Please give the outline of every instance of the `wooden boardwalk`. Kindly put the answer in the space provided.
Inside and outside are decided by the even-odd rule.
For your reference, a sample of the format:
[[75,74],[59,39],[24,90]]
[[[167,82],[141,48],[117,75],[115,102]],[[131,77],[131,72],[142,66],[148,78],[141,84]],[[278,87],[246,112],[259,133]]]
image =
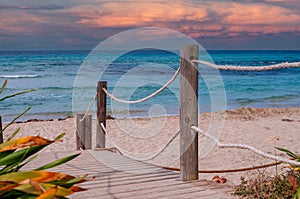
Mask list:
[[[72,198],[107,198],[111,199],[124,198],[232,198],[230,193],[234,190],[231,186],[224,184],[219,184],[209,181],[202,180],[190,182],[184,182],[180,181],[178,172],[171,171],[149,164],[130,159],[120,155],[107,151],[82,151],[80,156],[69,162],[68,163],[52,169],[52,171],[58,171],[77,176],[81,176],[87,173],[90,177],[95,176],[95,180],[83,183],[79,186],[89,189],[86,191],[77,193],[69,197]],[[55,153],[41,153],[37,159],[28,166],[30,167],[35,167],[59,158],[75,153],[77,152],[57,152]]]

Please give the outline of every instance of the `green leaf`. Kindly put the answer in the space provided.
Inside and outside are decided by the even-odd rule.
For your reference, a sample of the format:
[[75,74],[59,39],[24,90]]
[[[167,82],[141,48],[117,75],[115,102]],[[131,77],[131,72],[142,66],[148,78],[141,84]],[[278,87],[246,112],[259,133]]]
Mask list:
[[14,133],[13,133],[8,137],[6,138],[5,142],[11,141],[19,132],[20,130],[20,128],[17,128]]
[[59,165],[63,164],[71,160],[80,155],[80,153],[72,155],[71,155],[60,159],[53,162],[47,164],[38,168],[34,169],[35,170],[44,170],[55,167]]
[[15,198],[18,199],[36,199],[36,195],[28,194],[23,194],[22,196]]
[[66,135],[66,134],[67,133],[63,133],[61,134],[56,137],[55,137],[54,141],[62,140],[60,139]]
[[7,192],[1,194],[1,199],[13,199],[11,198],[16,199],[34,199],[38,196],[30,194],[29,194],[16,190],[11,190]]
[[0,175],[8,173],[10,173],[9,170],[14,170],[14,168],[18,166],[20,163],[21,162],[15,162],[15,163],[7,165],[3,168],[1,169],[0,174]]
[[4,194],[9,191],[10,191],[14,188],[18,186],[18,184],[8,181],[1,181],[0,194],[0,196]]
[[86,181],[86,179],[84,179],[88,176],[86,175],[84,175],[84,176],[76,178],[69,180],[64,180],[52,182],[50,183],[53,184],[64,187],[65,188],[69,188],[73,186],[75,184],[81,183]]
[[10,154],[14,152],[16,150],[11,150],[9,151],[5,151],[0,153],[0,160]]
[[0,90],[0,95],[2,93],[7,85],[7,82],[9,81],[5,80],[4,81]]
[[21,183],[25,184],[26,182],[24,181],[31,181],[39,183],[44,182],[44,183],[48,182],[50,183],[54,181],[65,180],[70,180],[74,178],[73,176],[57,172],[41,171],[24,171],[20,172],[15,172],[2,175],[0,175],[0,181],[9,181],[17,183]]
[[299,187],[294,197],[294,199],[300,199],[300,187]]
[[288,150],[283,148],[275,147],[277,149],[284,152],[291,157],[297,159],[298,161],[299,157],[299,156]]
[[0,166],[6,165],[13,164],[17,162],[21,162],[28,158],[30,156],[38,152],[46,146],[48,145],[42,145],[40,146],[36,146],[20,150],[6,156],[1,159],[0,160]]
[[[57,189],[55,196],[60,197],[62,197],[73,194],[73,191],[60,186],[54,185],[50,183],[40,183],[41,186],[46,190],[52,189],[52,188],[56,187]],[[19,186],[14,189],[17,190],[30,194],[38,195],[42,194],[41,191],[38,190],[33,187],[32,185],[28,184],[23,184]]]
[[0,102],[6,100],[6,99],[14,97],[20,95],[31,92],[39,90],[36,88],[36,89],[32,89],[19,92],[15,93],[11,95],[6,96],[2,98],[0,98]]
[[16,172],[25,165],[29,162],[36,158],[36,155],[32,157],[28,158],[30,159],[28,160],[22,164],[21,164],[23,160],[27,159],[26,158],[25,155],[27,154],[25,153],[22,158],[21,158],[10,164],[8,164],[3,168],[1,169],[0,174],[0,175],[3,174],[14,172]]
[[17,172],[18,171],[24,166],[33,160],[37,158],[37,155],[33,155],[35,156],[30,157],[27,161],[17,166],[17,167],[10,170],[7,172]]
[[18,119],[31,109],[31,107],[29,107],[20,114],[16,117],[3,128],[2,132],[3,132],[11,125]]
[[19,199],[23,199],[27,198],[26,199],[30,197],[25,197],[28,195],[20,191],[14,190],[10,190],[12,191],[7,192],[2,195],[1,194],[1,199],[13,199],[11,198]]
[[75,184],[83,181],[87,181],[84,179],[88,176],[86,175],[84,175],[84,176],[76,178],[66,181],[66,184]]

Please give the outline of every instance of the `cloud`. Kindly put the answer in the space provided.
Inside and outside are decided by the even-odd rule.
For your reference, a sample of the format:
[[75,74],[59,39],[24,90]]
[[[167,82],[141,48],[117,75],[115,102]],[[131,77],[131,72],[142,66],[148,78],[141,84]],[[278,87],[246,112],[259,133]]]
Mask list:
[[185,25],[179,26],[179,31],[182,31],[195,38],[205,38],[209,37],[213,38],[256,37],[266,35],[290,33],[300,33],[300,12],[288,8],[275,5],[271,5],[264,3],[248,3],[248,1],[234,2],[219,2],[214,1],[206,4],[206,10],[208,14],[207,21],[200,23],[192,23],[186,22]]
[[0,5],[0,9],[9,10],[7,9],[12,10],[53,10],[64,9],[64,7],[62,6],[50,4],[50,5],[35,6],[29,5]]
[[180,31],[194,37],[216,37],[220,36],[225,37],[231,37],[243,35],[275,34],[285,32],[299,32],[298,26],[300,26],[300,12],[288,8],[275,5],[271,5],[264,0],[251,1],[247,0],[241,1],[206,1],[194,3],[193,1],[186,2],[178,1],[167,2],[163,1],[149,1],[141,3],[131,0],[126,1],[107,1],[98,7],[86,6],[84,7],[80,6],[71,8],[67,11],[80,17],[77,23],[85,27],[94,27],[103,28],[108,27],[129,28],[150,26],[154,26],[170,28]]
[[285,3],[289,3],[293,2],[291,3],[300,2],[297,0],[264,0],[265,2],[269,2],[273,3],[275,2],[278,3],[276,2]]
[[24,13],[15,13],[14,17],[12,17],[6,18],[7,14],[5,12],[1,12],[0,14],[0,18],[4,18],[7,20],[0,20],[0,28],[2,33],[13,34],[20,34],[35,33],[40,27],[39,25],[43,23],[47,23],[47,17],[42,18],[32,14]]
[[167,3],[158,1],[146,2],[126,1],[127,2],[121,1],[123,2],[109,2],[102,5],[101,7],[97,8],[86,7],[84,12],[82,12],[82,7],[71,8],[70,11],[82,17],[78,23],[91,26],[102,27],[128,27],[149,26],[149,25],[169,23],[180,21],[194,21],[201,22],[206,20],[207,13],[205,9],[200,7],[196,8],[193,8],[192,5],[186,6],[179,2],[174,3]]
[[[145,1],[133,0],[121,0],[117,1],[107,0],[83,0],[63,1],[50,4],[43,1],[29,0],[20,2],[19,0],[12,0],[0,5],[0,35],[10,35],[10,37],[32,36],[37,38],[50,37],[64,44],[69,45],[73,43],[81,43],[85,45],[89,42],[94,41],[99,41],[121,31],[138,27],[156,27],[171,28],[186,34],[196,39],[207,38],[219,39],[234,38],[238,39],[250,37],[258,37],[285,34],[300,34],[300,5],[298,0],[243,0],[239,1],[235,0],[230,1],[220,0],[209,1],[205,0],[201,1],[191,0],[182,1],[178,0],[167,1],[157,0],[149,0]],[[1,41],[8,37],[1,36]]]
[[232,3],[231,6],[226,8],[223,12],[224,15],[226,15],[223,21],[228,24],[249,25],[272,25],[277,24],[279,25],[300,24],[300,17],[299,13],[295,13],[295,12],[286,8],[261,4],[246,5],[244,4]]

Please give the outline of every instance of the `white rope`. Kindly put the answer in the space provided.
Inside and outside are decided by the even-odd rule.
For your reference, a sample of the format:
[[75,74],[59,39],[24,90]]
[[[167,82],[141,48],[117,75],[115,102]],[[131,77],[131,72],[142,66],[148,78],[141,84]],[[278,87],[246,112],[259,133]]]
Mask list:
[[122,103],[133,104],[143,102],[155,96],[161,92],[165,89],[175,80],[179,73],[180,69],[180,66],[168,82],[159,89],[148,96],[138,100],[132,101],[123,100],[116,97],[112,94],[108,92],[104,87],[103,90],[111,99]]
[[104,125],[105,124],[101,123],[100,124],[106,135],[106,138],[116,147],[119,152],[129,158],[134,159],[140,161],[147,161],[151,160],[155,158],[163,152],[178,135],[179,135],[179,131],[163,146],[165,147],[163,147],[157,152],[153,155],[149,157],[145,158],[137,158],[133,156],[126,154],[122,153],[121,151],[114,142],[110,139],[109,138],[107,130]]
[[103,130],[107,137],[108,134],[106,129],[103,123],[101,122],[100,124]]
[[213,68],[220,70],[224,70],[243,71],[263,71],[280,69],[291,68],[295,68],[300,67],[300,62],[287,63],[289,62],[277,64],[264,66],[237,66],[221,65],[217,65],[213,63],[200,60],[191,60],[194,62],[206,65]]
[[218,139],[206,133],[202,130],[199,128],[195,126],[193,126],[190,128],[196,132],[200,133],[205,136],[209,138],[214,141],[217,145],[218,147],[223,148],[232,148],[247,149],[252,151],[255,153],[267,158],[275,160],[280,161],[291,164],[291,165],[300,166],[300,162],[277,156],[261,151],[256,148],[255,147],[243,144],[224,144],[218,141]]
[[92,100],[88,108],[83,117],[80,121],[81,122],[84,120],[90,111],[97,97],[97,93]]

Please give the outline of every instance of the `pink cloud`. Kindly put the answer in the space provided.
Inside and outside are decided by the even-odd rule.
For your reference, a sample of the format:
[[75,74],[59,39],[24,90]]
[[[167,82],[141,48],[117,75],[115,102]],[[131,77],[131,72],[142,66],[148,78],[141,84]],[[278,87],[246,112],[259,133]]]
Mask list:
[[226,12],[224,10],[222,14],[228,15],[224,17],[223,21],[228,24],[243,25],[281,25],[296,24],[300,25],[300,14],[286,8],[276,6],[261,4],[246,4],[232,3],[230,7],[227,7]]
[[80,16],[81,18],[78,23],[92,26],[101,27],[115,27],[144,26],[148,26],[152,24],[157,24],[164,22],[169,23],[181,21],[196,21],[201,22],[207,20],[207,13],[205,9],[200,7],[196,8],[193,8],[192,5],[186,6],[179,2],[174,3],[172,2],[167,3],[165,2],[145,2],[127,1],[123,3],[121,2],[110,2],[105,4],[98,8],[94,8],[90,9],[90,12],[81,12],[81,8],[74,8],[70,9],[70,12],[74,12]]
[[12,15],[5,12],[2,12],[0,15],[1,20],[0,21],[0,25],[1,31],[5,32],[9,34],[16,34],[23,33],[21,34],[35,33],[39,28],[39,24],[44,24],[48,22],[46,17],[40,17],[32,14],[24,13],[26,12],[13,13],[13,17]]
[[300,24],[300,12],[276,5],[272,5],[264,3],[253,3],[219,2],[210,2],[202,3],[200,2],[196,4],[179,1],[164,1],[138,2],[133,0],[124,2],[108,2],[101,6],[82,10],[82,7],[76,7],[68,10],[81,17],[76,23],[89,27],[121,27],[128,28],[137,27],[156,26],[170,28],[180,31],[194,37],[210,37],[227,36],[231,37],[238,36],[247,33],[250,35],[267,34],[274,34],[284,32],[298,32]]
[[273,34],[287,32],[300,32],[300,27],[286,26],[287,27],[269,26],[233,26],[229,28],[228,27],[228,32],[233,33],[239,33],[246,32],[251,35],[268,34]]
[[300,2],[297,0],[265,0],[265,2],[269,2],[273,3],[276,2],[277,3],[278,2],[283,3],[287,3]]
[[[23,9],[15,11],[2,9],[0,13],[0,31],[9,34],[36,34],[43,31],[43,25],[57,27],[62,26],[67,29],[71,28],[89,37],[97,37],[100,33],[93,30],[102,29],[126,29],[140,27],[154,26],[174,29],[195,38],[204,37],[239,37],[243,35],[257,36],[266,34],[291,33],[300,33],[300,11],[289,5],[298,5],[298,0],[267,0],[261,3],[255,3],[240,1],[199,1],[195,3],[192,1],[178,1],[180,0],[168,1],[157,0],[147,1],[130,0],[124,1],[103,1],[89,0],[87,3],[70,6],[62,9],[47,11],[32,12],[32,10],[24,9],[31,6],[23,6]],[[111,34],[120,31],[115,30]]]

